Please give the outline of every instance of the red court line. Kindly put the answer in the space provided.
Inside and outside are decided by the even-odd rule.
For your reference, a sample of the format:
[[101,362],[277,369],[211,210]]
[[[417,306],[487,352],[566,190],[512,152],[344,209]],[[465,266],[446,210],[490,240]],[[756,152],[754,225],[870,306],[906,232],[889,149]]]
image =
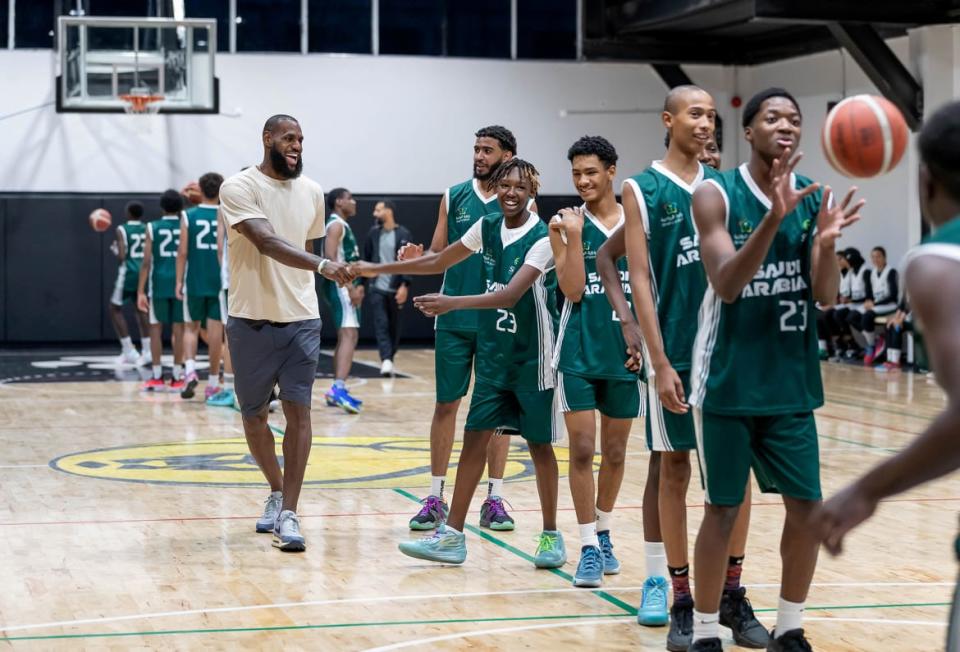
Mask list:
[[816,416],[823,416],[831,419],[855,424],[861,426],[875,428],[902,433],[915,436],[920,434],[919,432],[883,425],[866,422],[858,420],[838,416],[827,413],[821,410],[819,410],[814,412]]
[[[92,525],[154,523],[188,521],[198,521],[207,520],[212,521],[257,519],[257,515],[252,515],[168,517],[140,519],[90,520],[59,521],[17,522],[0,522],[0,527],[56,525]],[[401,512],[379,512],[299,514],[299,518],[323,518],[397,516],[410,516],[410,510]],[[880,503],[894,503],[898,502],[917,503],[960,501],[960,496],[956,497],[922,498],[897,498],[881,500]],[[782,502],[768,502],[760,503],[754,502],[751,507],[765,507],[782,506]],[[617,505],[615,510],[637,510],[642,509],[642,505]],[[540,508],[523,508],[510,510],[514,512],[540,512]],[[688,509],[702,508],[704,503],[687,504]],[[573,512],[574,507],[558,508],[558,511]]]

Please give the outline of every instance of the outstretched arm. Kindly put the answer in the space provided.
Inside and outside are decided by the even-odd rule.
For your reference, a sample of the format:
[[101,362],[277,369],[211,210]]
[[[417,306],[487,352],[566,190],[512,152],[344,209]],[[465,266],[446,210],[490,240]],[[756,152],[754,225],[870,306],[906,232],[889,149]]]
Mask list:
[[[266,218],[253,218],[238,223],[234,228],[251,242],[261,254],[269,257],[285,265],[299,269],[318,271],[325,277],[342,285],[351,281],[353,277],[347,266],[339,262],[323,259],[301,247],[297,247],[284,238],[276,234],[272,226]],[[325,261],[322,270],[319,269],[321,261]]]
[[835,250],[836,242],[841,236],[841,231],[860,219],[859,210],[865,204],[865,200],[850,204],[857,187],[851,187],[839,206],[832,201],[832,190],[828,185],[824,190],[817,218],[817,233],[813,240],[812,259],[812,290],[814,299],[822,304],[828,304],[836,301],[840,279],[840,272]]
[[414,298],[414,305],[428,316],[436,316],[453,310],[464,309],[509,309],[513,307],[543,272],[539,269],[529,264],[524,264],[515,274],[505,288],[496,291],[478,295],[456,296],[449,296],[441,294],[430,294]]
[[958,261],[927,255],[913,262],[907,272],[906,281],[913,309],[924,326],[924,334],[937,380],[947,394],[947,407],[913,443],[900,453],[882,463],[825,503],[814,517],[814,525],[828,550],[835,554],[842,552],[843,538],[848,532],[871,516],[880,500],[907,490],[960,468],[960,447],[957,443],[957,433],[960,429],[960,363],[960,268]]
[[425,275],[438,274],[467,258],[474,252],[459,241],[457,241],[446,247],[438,253],[429,252],[413,259],[389,263],[381,263],[359,262],[351,265],[357,274],[367,277],[373,277],[383,273],[390,274]]

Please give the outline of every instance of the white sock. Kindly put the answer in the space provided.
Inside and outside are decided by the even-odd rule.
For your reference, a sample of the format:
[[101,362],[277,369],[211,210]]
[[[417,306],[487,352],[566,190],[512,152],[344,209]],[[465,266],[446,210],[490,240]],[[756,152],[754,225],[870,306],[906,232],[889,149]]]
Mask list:
[[154,364],[152,367],[152,371],[153,379],[158,380],[162,378],[162,365]]
[[504,480],[501,478],[497,479],[493,478],[489,478],[488,487],[488,495],[492,497],[502,497],[503,491],[503,486]]
[[797,629],[802,627],[804,607],[805,603],[798,603],[787,601],[781,597],[778,602],[777,619],[775,630],[776,637],[778,637],[792,630]]
[[586,546],[599,547],[599,540],[597,534],[597,525],[595,521],[591,523],[583,524],[579,524],[579,529],[581,542],[581,546]]
[[224,373],[223,379],[224,377],[223,388],[226,389],[233,389],[234,381],[234,374],[230,373]]
[[663,542],[652,542],[644,541],[644,548],[646,563],[647,576],[668,578],[669,576],[664,546]]
[[144,355],[151,356],[150,343],[150,337],[141,337],[141,349]]
[[127,335],[127,337],[120,338],[121,347],[123,352],[126,353],[134,349],[131,337]]
[[445,476],[431,476],[431,487],[430,494],[431,496],[442,497],[445,483]]
[[173,369],[173,378],[176,380],[182,378],[183,374],[183,366],[179,364],[174,364]]
[[718,612],[710,613],[702,613],[694,609],[693,614],[693,621],[694,628],[692,641],[713,638],[719,638],[719,619]]
[[897,364],[901,361],[901,349],[887,349],[887,359],[890,363]]
[[612,518],[612,512],[605,512],[596,507],[597,520],[596,525],[598,533],[599,532],[609,531],[610,529]]
[[445,530],[454,534],[462,534],[462,532],[446,524],[444,524],[444,526]]
[[195,359],[187,359],[185,362],[185,371],[187,375],[192,374],[190,373],[195,373]]
[[864,332],[863,334],[868,348],[873,347],[875,343],[876,335],[874,332]]
[[208,386],[215,389],[220,389],[220,382],[218,377],[214,376],[210,376],[208,380]]

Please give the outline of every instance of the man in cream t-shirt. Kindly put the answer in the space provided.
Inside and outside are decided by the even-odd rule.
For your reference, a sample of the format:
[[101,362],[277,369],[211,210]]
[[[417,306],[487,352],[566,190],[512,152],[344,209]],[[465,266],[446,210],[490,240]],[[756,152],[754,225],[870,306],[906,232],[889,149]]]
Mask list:
[[[298,120],[286,115],[274,115],[266,121],[262,132],[263,160],[224,181],[220,194],[222,214],[228,226],[229,268],[228,336],[235,375],[235,386],[248,447],[272,489],[262,517],[257,521],[256,532],[273,532],[273,545],[285,551],[303,551],[306,545],[295,513],[312,442],[310,414],[312,390],[319,352],[321,327],[314,272],[343,285],[353,279],[346,265],[312,255],[310,241],[325,236],[325,212],[323,191],[317,183],[301,175],[303,136]],[[276,384],[287,423],[283,443],[284,469],[279,468],[273,435],[267,423],[270,393]]]

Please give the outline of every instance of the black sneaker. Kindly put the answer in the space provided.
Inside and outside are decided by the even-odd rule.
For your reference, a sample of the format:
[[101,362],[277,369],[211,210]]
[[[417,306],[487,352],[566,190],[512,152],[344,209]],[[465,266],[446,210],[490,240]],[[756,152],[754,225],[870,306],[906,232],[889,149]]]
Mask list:
[[[693,633],[693,602],[679,604],[675,603],[670,610],[670,622],[666,645],[666,649],[672,652],[684,652],[690,649]],[[715,648],[701,648],[707,650]],[[714,639],[705,639],[709,641]]]
[[709,638],[707,639],[700,639],[694,642],[686,649],[690,652],[722,652],[723,648],[722,643],[720,638]]
[[765,649],[770,641],[770,637],[764,626],[756,619],[750,601],[745,595],[746,590],[743,586],[730,591],[724,591],[719,608],[719,620],[720,624],[732,630],[733,638],[738,646],[757,649]]
[[796,629],[790,630],[778,638],[774,629],[770,631],[770,639],[766,648],[767,652],[813,652],[813,648],[805,637],[802,627]]

